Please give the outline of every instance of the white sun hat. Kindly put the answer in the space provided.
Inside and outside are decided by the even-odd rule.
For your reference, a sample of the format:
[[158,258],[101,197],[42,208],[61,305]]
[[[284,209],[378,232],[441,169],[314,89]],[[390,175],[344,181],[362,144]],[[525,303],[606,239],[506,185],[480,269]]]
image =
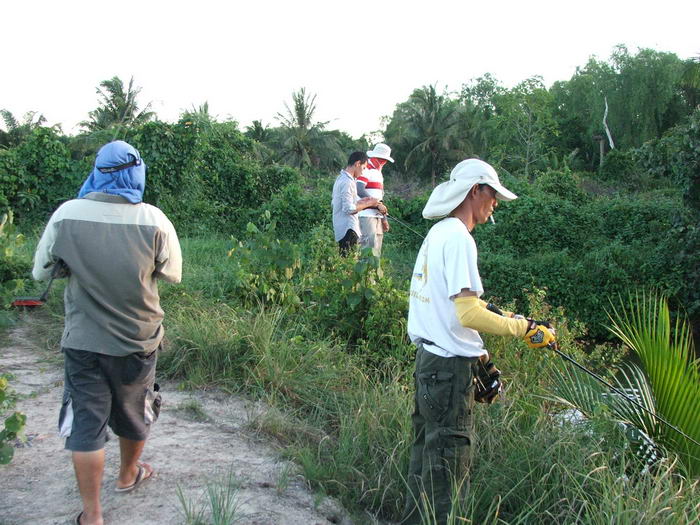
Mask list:
[[484,161],[477,159],[466,159],[456,165],[450,174],[450,179],[436,186],[430,196],[422,212],[424,219],[439,219],[448,215],[461,204],[474,184],[487,184],[496,191],[496,196],[499,200],[506,201],[514,200],[518,197],[502,185],[494,168]]
[[393,163],[394,159],[390,156],[391,152],[391,148],[387,145],[382,143],[379,143],[374,146],[373,150],[367,152],[367,156],[371,158],[381,158]]

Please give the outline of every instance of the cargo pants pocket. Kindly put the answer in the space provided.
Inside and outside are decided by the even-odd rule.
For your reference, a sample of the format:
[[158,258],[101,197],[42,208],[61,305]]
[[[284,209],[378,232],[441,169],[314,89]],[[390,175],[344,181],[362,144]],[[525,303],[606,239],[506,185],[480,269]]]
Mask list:
[[452,380],[454,376],[453,372],[441,371],[433,371],[429,372],[422,372],[417,374],[417,398],[420,411],[424,416],[428,420],[436,422],[441,420],[446,414],[449,408],[452,395]]
[[162,402],[162,397],[161,397],[159,384],[154,383],[153,388],[147,389],[145,398],[144,415],[144,422],[146,425],[150,425],[156,422],[159,416]]

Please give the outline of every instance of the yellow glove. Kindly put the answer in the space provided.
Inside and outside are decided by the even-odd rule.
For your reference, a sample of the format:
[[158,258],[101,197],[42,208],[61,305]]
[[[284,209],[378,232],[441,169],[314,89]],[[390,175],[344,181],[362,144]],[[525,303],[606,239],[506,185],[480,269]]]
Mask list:
[[556,341],[553,328],[549,324],[528,319],[528,327],[524,339],[528,347],[535,349],[538,348],[543,348]]

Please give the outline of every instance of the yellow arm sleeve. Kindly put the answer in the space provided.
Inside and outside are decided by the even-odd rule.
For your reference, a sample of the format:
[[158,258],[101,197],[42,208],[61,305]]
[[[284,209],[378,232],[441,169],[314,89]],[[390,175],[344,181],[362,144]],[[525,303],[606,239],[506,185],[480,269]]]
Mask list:
[[527,319],[514,319],[498,315],[490,311],[485,308],[485,303],[475,296],[468,297],[459,297],[454,300],[457,317],[461,325],[482,332],[497,335],[510,335],[516,337],[523,337],[527,331],[528,323]]
[[[513,318],[514,314],[515,313],[501,309],[501,311],[504,317]],[[479,299],[479,303],[482,307],[482,308],[486,309],[488,304],[486,301]]]

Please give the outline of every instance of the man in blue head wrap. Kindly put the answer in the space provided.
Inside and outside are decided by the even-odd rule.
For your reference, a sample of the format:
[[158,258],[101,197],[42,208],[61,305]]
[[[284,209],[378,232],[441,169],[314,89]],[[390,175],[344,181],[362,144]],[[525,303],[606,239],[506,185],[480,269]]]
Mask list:
[[182,266],[180,245],[173,225],[158,208],[142,202],[146,167],[138,151],[126,142],[114,141],[103,146],[98,152],[93,170],[83,185],[77,198],[64,203],[52,215],[37,247],[33,271],[34,279],[47,280],[60,260],[68,268],[69,279],[65,291],[65,327],[61,342],[65,365],[65,388],[59,420],[60,435],[66,438],[65,448],[71,451],[83,507],[75,522],[81,524],[103,524],[100,498],[108,424],[119,438],[121,459],[115,491],[129,492],[153,475],[153,467],[139,461],[151,426],[157,419],[160,407],[160,396],[155,379],[156,358],[163,336],[163,312],[160,306],[157,279],[180,282]]

